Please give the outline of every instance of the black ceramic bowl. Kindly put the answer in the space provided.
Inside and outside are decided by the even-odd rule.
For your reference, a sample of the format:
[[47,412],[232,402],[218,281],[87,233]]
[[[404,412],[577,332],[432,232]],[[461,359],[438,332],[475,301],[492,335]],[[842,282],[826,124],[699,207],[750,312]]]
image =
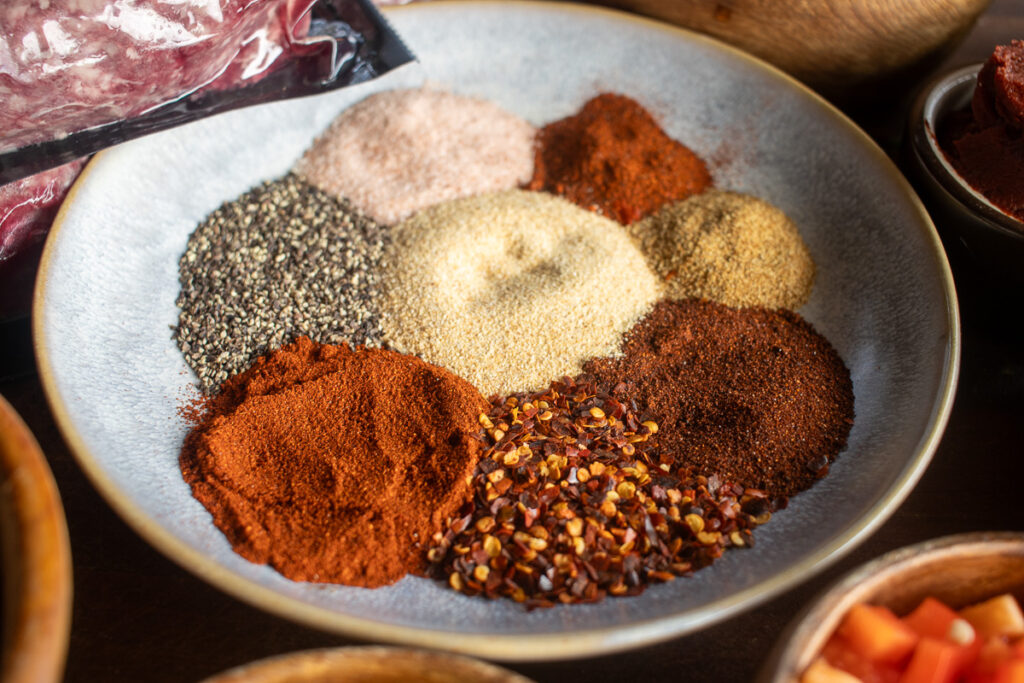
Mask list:
[[917,187],[928,207],[935,223],[947,244],[952,240],[959,242],[978,264],[990,274],[1018,283],[1024,283],[1024,223],[1002,211],[969,185],[956,171],[940,149],[937,137],[938,126],[948,115],[969,105],[982,64],[974,64],[937,77],[924,88],[912,107],[909,122],[909,169],[914,175]]

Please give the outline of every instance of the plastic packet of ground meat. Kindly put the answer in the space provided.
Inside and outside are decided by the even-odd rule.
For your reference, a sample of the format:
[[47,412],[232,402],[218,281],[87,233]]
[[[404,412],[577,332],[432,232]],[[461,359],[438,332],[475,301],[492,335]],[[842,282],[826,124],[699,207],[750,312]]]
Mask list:
[[0,319],[9,316],[23,296],[23,285],[26,262],[41,242],[60,203],[88,155],[114,144],[221,112],[258,103],[318,93],[372,79],[414,58],[369,0],[0,0]]
[[68,162],[119,142],[234,108],[267,101],[311,94],[367,80],[413,58],[369,0],[4,0],[0,5],[0,183],[6,183]]

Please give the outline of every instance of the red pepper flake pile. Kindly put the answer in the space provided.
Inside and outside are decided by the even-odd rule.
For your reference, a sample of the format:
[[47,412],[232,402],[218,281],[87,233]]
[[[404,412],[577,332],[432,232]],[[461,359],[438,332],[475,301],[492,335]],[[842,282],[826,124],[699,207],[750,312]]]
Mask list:
[[429,554],[433,574],[464,594],[511,598],[532,608],[564,603],[597,602],[607,596],[638,595],[651,582],[666,582],[711,564],[726,548],[753,546],[752,529],[772,517],[765,492],[720,482],[717,478],[676,473],[656,445],[657,424],[638,412],[636,403],[623,396],[624,384],[610,389],[585,375],[575,380],[564,378],[543,392],[492,398],[489,414],[480,416],[481,437],[488,447],[471,482],[475,495],[443,533],[435,534]]
[[527,189],[548,191],[560,195],[581,206],[627,225],[654,212],[667,203],[699,193],[711,186],[712,180],[705,162],[691,150],[665,133],[651,114],[635,100],[620,94],[604,93],[589,100],[578,113],[545,126],[538,134],[533,177]]

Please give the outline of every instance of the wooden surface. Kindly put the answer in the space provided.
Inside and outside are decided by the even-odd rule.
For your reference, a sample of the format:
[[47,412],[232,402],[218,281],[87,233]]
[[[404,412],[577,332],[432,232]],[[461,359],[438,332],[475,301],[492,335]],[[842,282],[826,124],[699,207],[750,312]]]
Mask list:
[[[760,607],[694,635],[628,653],[580,661],[509,666],[539,681],[646,681],[739,682],[751,680],[788,623],[818,593],[845,571],[893,548],[952,533],[980,530],[1024,530],[1024,456],[1024,296],[984,281],[982,271],[963,260],[954,243],[949,245],[959,292],[963,325],[963,359],[959,389],[949,426],[932,463],[914,492],[896,514],[863,545],[821,574]],[[32,429],[48,457],[64,499],[74,558],[75,600],[66,681],[194,681],[243,663],[280,653],[352,642],[287,622],[238,602],[189,574],[150,548],[120,521],[82,475],[59,436],[35,376],[1,383],[0,389]],[[980,61],[996,42],[1024,37],[1024,1],[996,0],[947,66]],[[900,139],[903,100],[857,112],[858,119],[893,153]]]

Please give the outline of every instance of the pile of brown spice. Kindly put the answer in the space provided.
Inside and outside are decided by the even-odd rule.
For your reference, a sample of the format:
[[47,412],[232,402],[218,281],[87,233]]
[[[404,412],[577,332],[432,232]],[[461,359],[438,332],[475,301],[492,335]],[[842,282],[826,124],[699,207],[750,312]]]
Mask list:
[[350,350],[347,346],[320,345],[303,338],[257,361],[250,370],[227,381],[202,422],[187,437],[179,460],[184,478],[238,553],[253,562],[268,563],[289,579],[373,587],[387,584],[425,568],[424,545],[471,495],[469,481],[484,446],[476,439],[479,415],[489,404],[464,380],[413,357],[377,349]]
[[480,417],[488,447],[473,479],[474,501],[463,508],[444,533],[435,534],[429,554],[435,575],[463,594],[506,597],[536,608],[562,603],[597,602],[607,596],[638,595],[652,582],[665,582],[711,564],[726,548],[753,546],[752,529],[772,516],[763,492],[676,470],[661,454],[656,442],[659,426],[642,415],[620,386],[610,388],[584,376],[552,383],[546,391],[492,399],[491,412]]
[[771,498],[788,497],[806,489],[827,472],[829,464],[845,446],[853,420],[853,395],[849,372],[830,343],[796,313],[755,308],[733,309],[707,300],[661,301],[626,337],[621,358],[594,359],[583,367],[604,383],[625,383],[641,409],[650,413],[658,421],[661,452],[671,454],[677,467],[707,474],[716,473],[724,479],[767,492]]

